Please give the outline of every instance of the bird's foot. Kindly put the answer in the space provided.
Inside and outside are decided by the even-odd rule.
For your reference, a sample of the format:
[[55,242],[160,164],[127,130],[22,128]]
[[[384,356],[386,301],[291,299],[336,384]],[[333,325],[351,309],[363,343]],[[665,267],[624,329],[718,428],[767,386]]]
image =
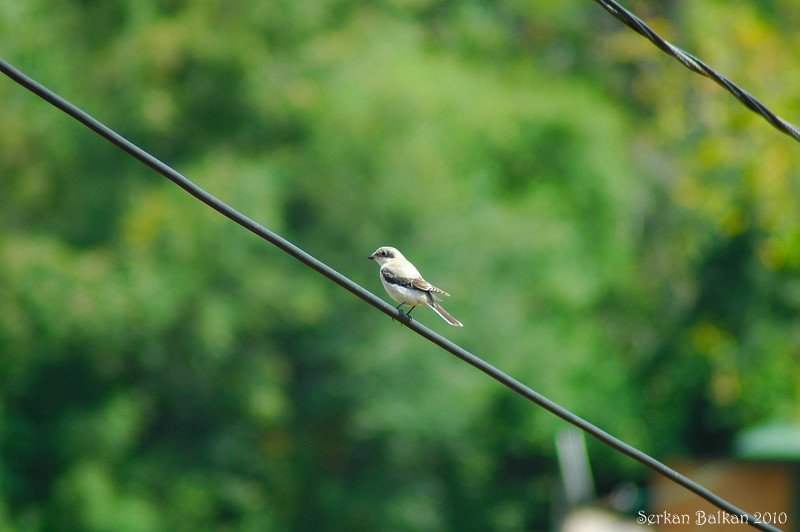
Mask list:
[[[394,308],[398,311],[398,320],[408,323],[411,321],[410,312],[416,307],[412,306],[408,312],[404,312],[400,309],[406,303],[401,303]],[[393,317],[393,322],[395,319]]]

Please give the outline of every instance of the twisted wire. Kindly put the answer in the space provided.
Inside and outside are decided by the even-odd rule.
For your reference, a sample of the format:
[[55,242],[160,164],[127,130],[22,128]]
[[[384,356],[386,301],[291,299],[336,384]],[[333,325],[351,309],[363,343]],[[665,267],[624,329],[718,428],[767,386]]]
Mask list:
[[711,79],[732,94],[745,106],[765,119],[778,130],[800,141],[800,129],[778,116],[753,96],[707,65],[702,61],[665,40],[639,18],[612,0],[594,0],[621,22],[649,40],[660,49],[677,60],[686,67],[694,72]]

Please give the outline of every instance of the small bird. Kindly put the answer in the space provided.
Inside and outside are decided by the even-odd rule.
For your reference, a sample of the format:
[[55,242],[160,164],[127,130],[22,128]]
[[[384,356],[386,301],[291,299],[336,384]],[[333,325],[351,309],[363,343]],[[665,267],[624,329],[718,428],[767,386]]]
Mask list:
[[436,294],[449,296],[449,294],[425,281],[415,266],[404,257],[397,249],[388,246],[379,248],[367,258],[376,261],[380,266],[380,277],[385,290],[392,299],[400,303],[397,307],[398,311],[404,304],[411,307],[405,315],[409,316],[416,306],[424,304],[428,306],[449,324],[458,327],[463,327],[462,323],[445,311],[437,301],[442,301]]

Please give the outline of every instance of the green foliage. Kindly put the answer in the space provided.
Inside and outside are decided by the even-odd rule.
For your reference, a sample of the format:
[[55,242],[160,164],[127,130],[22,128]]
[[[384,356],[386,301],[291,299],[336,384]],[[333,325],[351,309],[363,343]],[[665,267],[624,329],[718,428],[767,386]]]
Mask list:
[[[369,253],[380,245],[397,245],[435,284],[454,294],[446,305],[466,326],[454,331],[423,308],[413,315],[605,430],[658,456],[726,452],[732,434],[755,421],[799,416],[800,213],[796,146],[708,81],[692,75],[590,3],[383,1],[182,2],[178,1],[64,2],[55,11],[43,0],[0,0],[3,57],[121,132],[251,218],[277,231],[356,281],[382,294]],[[558,483],[553,437],[565,424],[448,356],[211,210],[7,80],[0,87],[0,526],[7,531],[386,530],[546,529]],[[797,6],[787,0],[757,7],[709,1],[658,12],[648,3],[630,5],[670,39],[723,71],[786,117],[800,116],[791,50]],[[638,465],[591,442],[589,446],[600,490],[647,475]]]

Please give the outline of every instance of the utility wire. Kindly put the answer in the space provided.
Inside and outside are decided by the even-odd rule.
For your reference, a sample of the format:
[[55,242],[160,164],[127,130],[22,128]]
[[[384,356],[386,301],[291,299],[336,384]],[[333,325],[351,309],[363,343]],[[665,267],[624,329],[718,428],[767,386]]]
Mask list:
[[21,72],[0,58],[0,71],[24,87],[77,120],[140,161],[158,172],[207,205],[241,226],[264,239],[389,316],[400,321],[409,328],[522,396],[571,424],[583,430],[610,447],[628,456],[696,494],[722,510],[747,522],[755,528],[771,532],[781,532],[780,530],[760,521],[702,486],[639,450],[627,444],[545,397],[461,347],[407,316],[367,290],[285,239],[242,214],[196,185],[178,172],[118,134],[85,112]]
[[779,117],[754,97],[744,90],[697,58],[671,44],[660,36],[651,28],[636,16],[612,0],[594,0],[622,23],[646,38],[663,51],[676,59],[689,69],[711,79],[734,95],[737,99],[747,107],[764,118],[778,130],[800,141],[800,129]]

